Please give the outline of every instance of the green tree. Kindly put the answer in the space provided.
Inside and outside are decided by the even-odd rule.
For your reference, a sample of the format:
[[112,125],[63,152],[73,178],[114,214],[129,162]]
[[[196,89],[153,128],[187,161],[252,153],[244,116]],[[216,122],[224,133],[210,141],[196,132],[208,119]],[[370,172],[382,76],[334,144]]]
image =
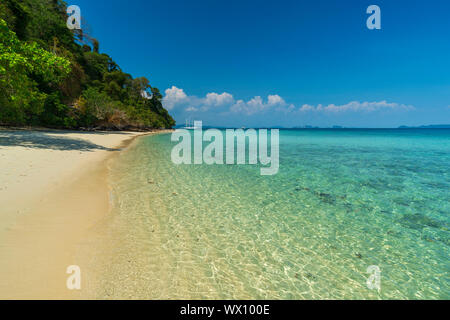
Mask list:
[[176,123],[161,104],[162,96],[157,88],[152,87],[146,78],[134,78],[129,74],[123,72],[119,65],[108,55],[100,52],[100,43],[89,34],[89,28],[83,31],[69,30],[66,25],[67,15],[65,2],[61,0],[0,0],[0,18],[2,22],[0,32],[0,123],[8,125],[26,124],[68,128],[91,127],[142,129],[165,127],[171,127]]
[[57,56],[43,49],[37,43],[27,43],[19,40],[14,32],[10,30],[4,20],[0,18],[0,100],[1,104],[0,115],[0,122],[19,125],[28,123],[36,120],[37,116],[44,111],[44,102],[47,97],[46,94],[39,91],[33,77],[39,77],[48,84],[58,84],[70,71],[70,62],[66,59]]

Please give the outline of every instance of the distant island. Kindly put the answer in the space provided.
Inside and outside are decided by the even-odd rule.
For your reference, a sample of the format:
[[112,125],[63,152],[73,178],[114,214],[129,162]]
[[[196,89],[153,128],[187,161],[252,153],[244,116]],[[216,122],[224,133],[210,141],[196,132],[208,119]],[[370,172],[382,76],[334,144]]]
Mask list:
[[439,125],[430,125],[412,126],[401,126],[397,128],[401,129],[418,128],[431,129],[429,128],[436,129],[441,129],[445,128],[446,129],[450,128],[450,124],[441,124]]

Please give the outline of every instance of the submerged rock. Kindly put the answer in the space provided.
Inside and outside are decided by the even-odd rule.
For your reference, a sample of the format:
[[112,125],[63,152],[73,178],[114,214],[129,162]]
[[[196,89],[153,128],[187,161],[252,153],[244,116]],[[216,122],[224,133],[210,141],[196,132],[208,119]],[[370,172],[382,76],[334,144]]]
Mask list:
[[320,199],[323,202],[330,204],[335,204],[336,202],[336,201],[335,197],[330,194],[321,192],[316,192],[316,194]]
[[414,214],[406,214],[401,218],[399,220],[400,223],[410,228],[418,230],[422,229],[425,227],[429,227],[444,230],[446,230],[446,226],[444,223],[437,220],[424,215],[422,214],[416,213]]
[[296,186],[295,191],[310,191],[310,188],[306,187],[297,187]]
[[315,280],[318,278],[312,274],[308,272],[305,274],[305,277],[311,280]]

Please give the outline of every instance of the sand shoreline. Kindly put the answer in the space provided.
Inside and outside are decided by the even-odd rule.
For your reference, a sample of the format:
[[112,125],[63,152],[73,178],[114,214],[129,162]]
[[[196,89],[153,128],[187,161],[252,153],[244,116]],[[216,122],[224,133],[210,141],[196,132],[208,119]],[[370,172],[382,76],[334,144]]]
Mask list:
[[109,210],[108,186],[107,181],[108,170],[107,165],[108,161],[129,145],[137,137],[167,131],[147,132],[97,132],[4,130],[0,130],[0,165],[3,169],[0,173],[0,202],[2,206],[0,213],[0,299],[77,299],[84,298],[82,291],[69,291],[66,286],[67,277],[66,268],[77,263],[76,254],[90,229],[108,214]]

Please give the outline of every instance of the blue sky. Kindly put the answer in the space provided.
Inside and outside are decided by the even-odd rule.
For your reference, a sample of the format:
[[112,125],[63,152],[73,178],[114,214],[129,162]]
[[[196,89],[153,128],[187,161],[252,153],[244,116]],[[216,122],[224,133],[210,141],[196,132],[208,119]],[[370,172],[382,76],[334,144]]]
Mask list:
[[[100,50],[112,56],[122,69],[135,77],[144,76],[165,95],[164,104],[180,124],[188,117],[203,121],[205,125],[226,126],[298,126],[306,125],[325,126],[339,125],[355,127],[395,127],[401,125],[414,125],[450,123],[450,1],[422,0],[369,1],[361,0],[256,1],[250,0],[171,0],[150,0],[110,1],[75,0],[67,3],[80,6],[82,15],[86,22],[83,27],[100,41]],[[367,6],[377,4],[381,9],[381,30],[369,30],[366,26]]]

